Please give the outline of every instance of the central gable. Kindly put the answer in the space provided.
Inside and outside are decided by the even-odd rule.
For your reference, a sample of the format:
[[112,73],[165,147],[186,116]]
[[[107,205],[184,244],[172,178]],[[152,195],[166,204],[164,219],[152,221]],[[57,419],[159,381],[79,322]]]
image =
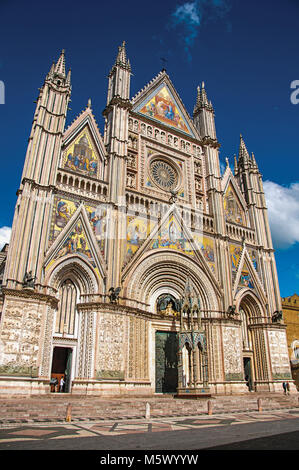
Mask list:
[[190,126],[185,117],[181,106],[175,98],[166,83],[163,81],[160,85],[153,90],[150,95],[137,106],[134,110],[137,113],[145,116],[180,131],[193,136]]

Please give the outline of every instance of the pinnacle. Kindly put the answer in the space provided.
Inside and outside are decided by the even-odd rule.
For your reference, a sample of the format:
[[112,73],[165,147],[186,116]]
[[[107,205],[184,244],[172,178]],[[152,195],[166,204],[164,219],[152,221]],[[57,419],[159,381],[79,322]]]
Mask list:
[[65,50],[63,49],[57,62],[55,68],[55,73],[57,73],[57,74],[65,77],[66,74],[65,69]]
[[118,47],[118,54],[116,60],[115,65],[118,65],[123,66],[129,69],[131,69],[129,60],[127,59],[125,45],[126,45],[125,41],[123,41],[121,46]]
[[212,102],[209,100],[208,100],[206,91],[205,87],[205,83],[206,82],[202,81],[201,86],[197,86],[197,94],[196,103],[194,108],[194,112],[195,112],[201,108],[206,108],[210,110],[213,110]]
[[249,157],[250,159],[248,151],[245,144],[242,134],[240,134],[240,139],[239,154],[239,158],[247,159],[248,161]]

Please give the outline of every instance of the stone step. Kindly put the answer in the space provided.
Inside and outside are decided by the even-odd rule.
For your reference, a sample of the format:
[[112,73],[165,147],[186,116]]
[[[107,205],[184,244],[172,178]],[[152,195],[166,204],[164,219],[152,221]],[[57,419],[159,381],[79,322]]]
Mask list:
[[[144,417],[146,404],[150,403],[151,416],[179,416],[207,413],[207,399],[199,400],[194,400],[154,397],[147,399],[111,399],[96,397],[88,397],[80,398],[65,394],[58,397],[58,393],[56,398],[50,397],[14,398],[0,399],[0,421],[4,422],[10,419],[53,419],[58,418],[65,419],[68,404],[72,404],[71,411],[73,418],[93,418],[102,419],[130,417]],[[211,399],[213,409],[213,413],[225,413],[237,411],[253,411],[258,409],[257,400],[261,399],[263,410],[269,409],[295,407],[299,406],[297,395],[287,396],[274,394],[270,396],[253,394],[246,396],[218,396]]]

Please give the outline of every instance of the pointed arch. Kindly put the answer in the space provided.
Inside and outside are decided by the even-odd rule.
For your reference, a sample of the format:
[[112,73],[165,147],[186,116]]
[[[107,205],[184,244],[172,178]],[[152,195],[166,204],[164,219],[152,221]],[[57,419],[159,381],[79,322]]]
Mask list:
[[[189,260],[193,259],[195,264],[198,264],[209,278],[216,291],[220,293],[220,285],[211,266],[207,261],[202,249],[201,244],[200,236],[192,233],[184,222],[184,218],[175,205],[169,208],[164,215],[159,223],[155,223],[152,227],[150,225],[151,230],[147,237],[142,240],[140,245],[123,269],[123,279],[127,277],[132,271],[136,269],[139,263],[152,252],[161,253],[166,250],[168,252],[177,253],[179,252]],[[174,249],[171,246],[166,249],[161,246],[159,242],[160,235],[163,230],[170,232],[171,223],[173,222],[177,231],[182,235],[178,238],[184,239],[187,243],[184,247],[179,244],[174,243]],[[175,243],[177,240],[179,235],[175,235]],[[168,233],[169,241],[172,235]]]
[[157,250],[146,253],[136,267],[136,264],[123,280],[124,296],[146,304],[149,311],[153,311],[154,302],[160,293],[169,289],[174,296],[182,297],[188,275],[193,285],[200,298],[202,310],[219,310],[221,293],[202,268],[198,264],[182,253],[171,252],[168,250]]
[[234,304],[236,305],[236,309],[238,312],[242,306],[248,315],[250,319],[255,320],[260,319],[261,322],[267,316],[266,307],[265,308],[266,303],[263,298],[262,301],[255,292],[248,288],[243,288],[236,294]]
[[103,279],[101,283],[88,263],[76,255],[71,255],[59,259],[50,267],[45,280],[46,284],[50,286],[57,291],[61,285],[65,280],[70,279],[77,287],[80,295],[96,294],[104,291]]
[[[103,257],[94,234],[90,225],[84,204],[82,202],[49,249],[46,255],[44,266],[46,272],[51,268],[52,264],[56,264],[60,258],[66,259],[71,258],[75,253],[76,256],[86,260],[102,280],[106,274],[106,264]],[[68,248],[71,243],[71,249]]]
[[265,305],[267,301],[265,292],[262,284],[254,266],[251,258],[246,247],[244,247],[242,253],[238,262],[238,269],[234,280],[233,291],[235,297],[244,283],[242,281],[242,271],[248,273],[249,282],[247,279],[248,288],[250,286],[249,290],[254,290]]

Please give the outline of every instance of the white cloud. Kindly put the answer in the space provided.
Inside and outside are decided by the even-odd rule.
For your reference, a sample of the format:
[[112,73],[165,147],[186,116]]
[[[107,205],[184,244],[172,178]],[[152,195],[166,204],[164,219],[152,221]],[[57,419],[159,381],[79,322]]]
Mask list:
[[190,24],[199,25],[200,23],[200,16],[197,4],[197,2],[190,3],[186,3],[177,7],[173,15],[177,19],[178,23],[184,22]]
[[275,248],[287,248],[299,241],[299,183],[293,183],[288,187],[282,186],[276,183],[269,181],[264,181],[264,189],[266,201],[268,209],[269,220],[273,242]]
[[4,226],[0,228],[0,249],[2,249],[5,244],[8,243],[9,243],[11,235],[11,227]]
[[223,19],[228,13],[231,8],[231,0],[195,0],[183,3],[182,5],[177,6],[171,15],[172,23],[173,26],[182,28],[180,37],[183,39],[184,48],[187,53],[188,59],[191,60],[190,50],[198,36],[202,23],[207,23],[215,20],[218,18]]

